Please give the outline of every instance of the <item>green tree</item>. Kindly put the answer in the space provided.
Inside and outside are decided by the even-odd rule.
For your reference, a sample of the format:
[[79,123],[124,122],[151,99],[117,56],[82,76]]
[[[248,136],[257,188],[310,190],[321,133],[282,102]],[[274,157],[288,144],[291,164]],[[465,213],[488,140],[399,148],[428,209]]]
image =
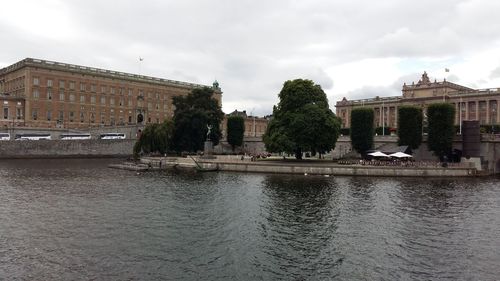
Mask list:
[[214,91],[212,88],[205,87],[193,89],[191,93],[185,96],[177,96],[173,98],[173,105],[175,106],[174,117],[174,131],[173,144],[175,149],[179,152],[183,151],[194,152],[203,149],[205,139],[207,139],[208,125],[211,126],[210,135],[210,139],[214,145],[218,144],[221,137],[220,123],[221,123],[224,115],[217,100],[213,97]]
[[241,146],[243,143],[244,133],[245,131],[244,118],[240,116],[229,116],[227,119],[227,139],[228,143],[232,146],[233,153],[234,151],[236,146]]
[[155,123],[153,124],[148,124],[143,131],[139,139],[135,144],[133,150],[134,154],[134,158],[138,158],[141,151],[148,153],[158,153],[163,154],[167,152],[171,143],[173,132],[173,124],[171,120],[166,120],[160,124]]
[[440,158],[451,153],[453,138],[455,134],[454,126],[455,108],[451,104],[445,103],[430,104],[427,111],[428,123],[428,146],[429,150],[434,152],[434,154]]
[[423,116],[421,107],[409,106],[402,106],[398,108],[398,145],[408,145],[412,149],[417,149],[421,145],[422,139],[422,128]]
[[313,154],[317,152],[322,153],[326,152],[334,148],[340,131],[340,121],[329,108],[327,97],[320,85],[316,85],[313,81],[300,79],[286,81],[279,95],[280,100],[277,106],[273,106],[273,114],[263,138],[267,151],[272,152],[280,152],[293,153],[297,159],[302,159],[302,151],[311,151]]
[[350,134],[352,146],[357,152],[364,156],[367,150],[372,149],[374,142],[374,112],[372,108],[354,108],[351,113],[351,134]]

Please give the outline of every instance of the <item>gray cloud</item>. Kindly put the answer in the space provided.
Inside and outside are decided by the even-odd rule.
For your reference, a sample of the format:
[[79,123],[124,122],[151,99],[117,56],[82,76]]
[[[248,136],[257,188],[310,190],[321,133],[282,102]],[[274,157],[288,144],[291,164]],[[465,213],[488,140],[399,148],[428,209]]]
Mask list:
[[[500,24],[495,13],[500,9],[500,2],[483,0],[404,1],[390,0],[372,5],[363,0],[343,1],[290,1],[286,0],[268,1],[191,0],[107,1],[89,0],[85,1],[56,1],[61,8],[61,28],[66,25],[70,33],[60,38],[48,36],[58,32],[59,17],[54,17],[55,30],[47,29],[41,34],[28,34],[27,30],[38,22],[26,22],[25,11],[30,7],[29,3],[0,11],[0,32],[5,39],[0,47],[0,62],[6,65],[28,56],[111,69],[210,85],[214,79],[219,80],[224,92],[223,103],[249,111],[251,106],[259,114],[269,114],[284,81],[296,78],[312,79],[326,90],[334,89],[334,81],[325,70],[335,65],[366,59],[394,57],[405,59],[422,58],[460,57],[476,53],[500,40]],[[332,105],[339,96],[353,98],[399,94],[401,82],[395,87],[376,87],[368,85],[354,85],[351,91],[329,95]],[[7,12],[20,18],[15,24],[2,17]],[[490,79],[500,76],[500,69],[492,72]],[[139,66],[139,56],[146,58]],[[50,19],[40,15],[39,21]],[[404,82],[418,81],[419,73],[416,78]]]

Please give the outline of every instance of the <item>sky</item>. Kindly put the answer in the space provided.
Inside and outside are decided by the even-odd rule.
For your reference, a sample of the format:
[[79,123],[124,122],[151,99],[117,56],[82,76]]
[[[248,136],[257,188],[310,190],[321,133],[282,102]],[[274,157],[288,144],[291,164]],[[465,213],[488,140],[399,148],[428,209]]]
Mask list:
[[279,102],[278,95],[285,81],[300,78],[312,80],[323,88],[329,99],[331,109],[335,111],[335,103],[343,98],[352,99],[400,95],[403,83],[417,82],[425,70],[433,81],[443,79],[473,88],[500,88],[500,0],[422,0],[418,1],[396,0],[310,0],[306,1],[292,0],[185,0],[179,1],[161,0],[121,1],[103,0],[0,0],[0,68],[29,57],[208,85],[217,79],[223,92],[223,111],[227,113],[238,110],[259,116],[271,114],[273,106]]

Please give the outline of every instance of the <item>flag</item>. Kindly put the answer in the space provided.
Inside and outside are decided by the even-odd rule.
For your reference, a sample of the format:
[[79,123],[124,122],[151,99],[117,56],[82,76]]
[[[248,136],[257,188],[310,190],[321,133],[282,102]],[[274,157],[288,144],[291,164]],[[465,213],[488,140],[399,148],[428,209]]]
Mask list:
[[449,72],[450,70],[447,68],[445,68],[445,72]]

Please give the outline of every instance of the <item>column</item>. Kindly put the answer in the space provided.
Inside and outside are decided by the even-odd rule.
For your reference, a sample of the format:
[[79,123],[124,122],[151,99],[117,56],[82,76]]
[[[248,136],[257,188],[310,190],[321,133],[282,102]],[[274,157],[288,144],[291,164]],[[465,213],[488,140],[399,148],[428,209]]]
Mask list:
[[465,104],[465,119],[463,120],[469,120],[469,101],[466,101]]
[[397,106],[393,107],[395,108],[395,123],[394,128],[398,128],[398,114],[397,116],[398,112],[398,108]]
[[479,113],[479,103],[477,99],[475,102],[476,111],[476,115],[475,120],[478,121],[479,121],[480,118],[478,117],[480,116]]
[[486,101],[486,124],[490,124],[491,123],[490,120],[491,122],[490,117],[490,102],[488,98]]
[[497,117],[496,120],[496,124],[500,124],[500,99],[497,99],[496,110]]
[[455,113],[456,111],[455,118],[455,124],[459,125],[459,114],[461,114],[460,109],[459,103],[457,102],[455,102]]

